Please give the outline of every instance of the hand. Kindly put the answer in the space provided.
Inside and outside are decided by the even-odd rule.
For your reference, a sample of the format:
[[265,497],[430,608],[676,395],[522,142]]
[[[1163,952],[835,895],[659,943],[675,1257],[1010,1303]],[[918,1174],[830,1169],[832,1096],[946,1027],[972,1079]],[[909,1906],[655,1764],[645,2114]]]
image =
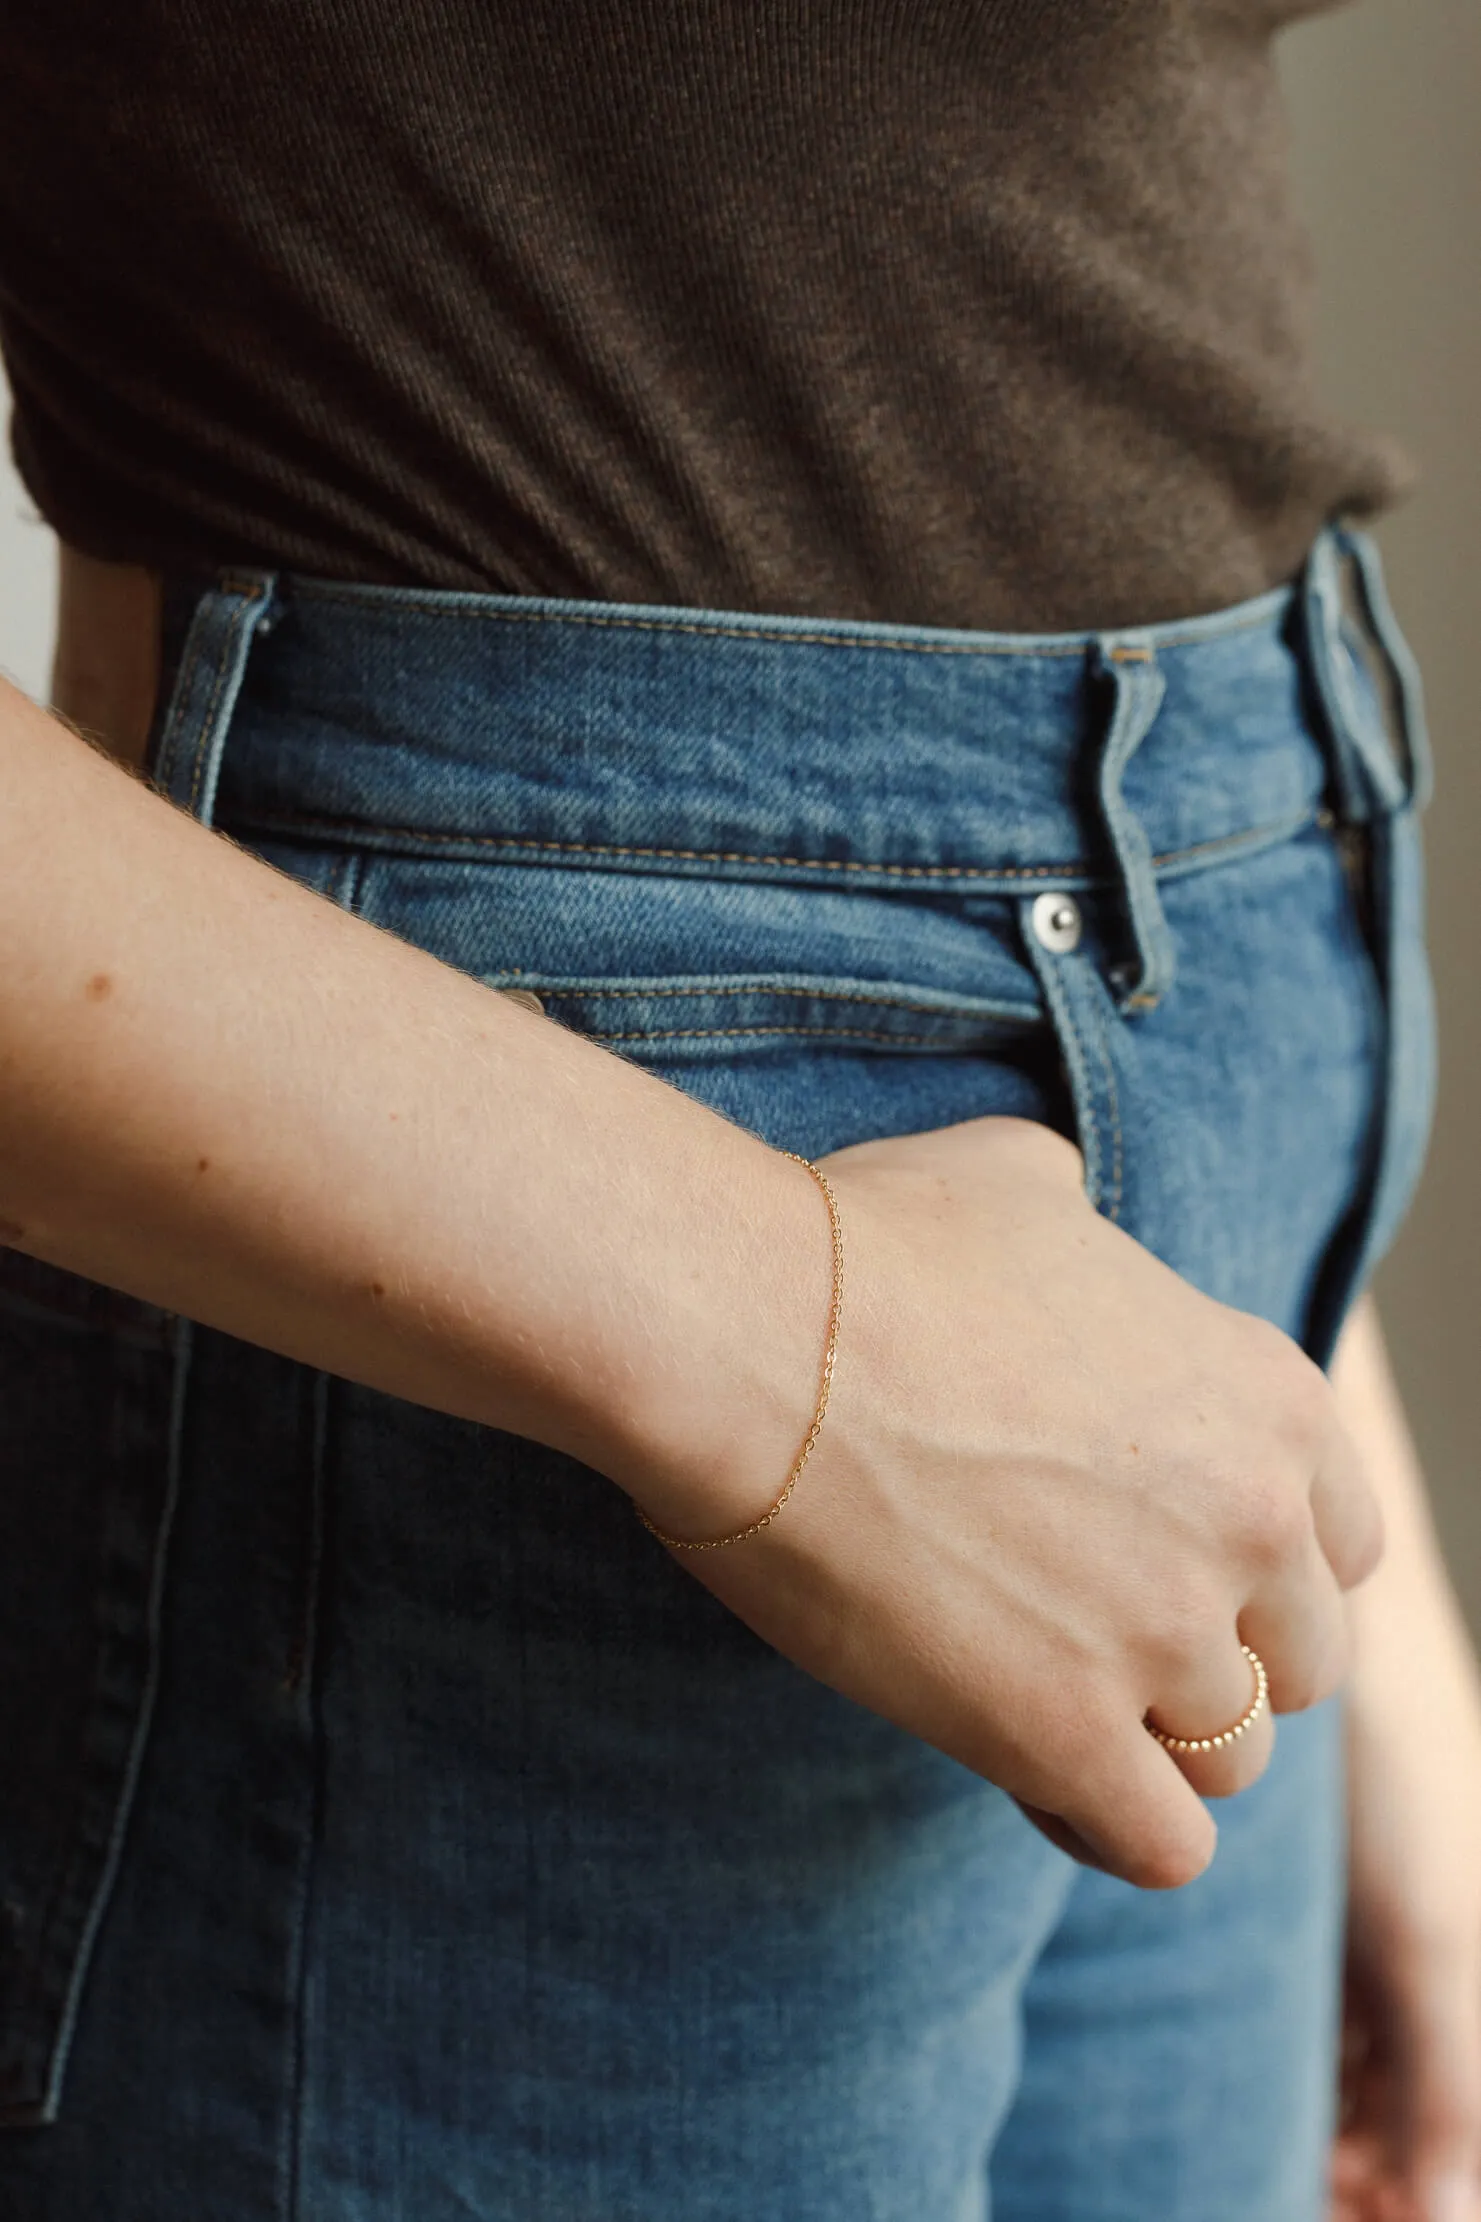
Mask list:
[[1384,1595],[1389,1569],[1385,1567],[1358,1623],[1356,1669],[1348,1701],[1351,1872],[1342,2126],[1335,2155],[1333,2222],[1481,2222],[1481,1700],[1451,1599],[1437,1588],[1420,1612]]
[[[1212,1855],[1216,1830],[1200,1796],[1232,1793],[1260,1773],[1270,1752],[1270,1719],[1224,1750],[1175,1758],[1145,1732],[1145,1715],[1174,1734],[1211,1734],[1241,1716],[1252,1694],[1243,1641],[1265,1658],[1275,1709],[1302,1709],[1336,1688],[1348,1660],[1340,1588],[1360,1581],[1377,1561],[1382,1527],[1323,1375],[1275,1328],[1205,1298],[1089,1206],[1077,1151],[1047,1127],[987,1118],[935,1133],[856,1146],[824,1160],[844,1218],[849,1281],[830,1417],[796,1494],[777,1523],[744,1544],[681,1561],[771,1644],[834,1687],[906,1727],[1013,1794],[1059,1844],[1141,1886],[1172,1887],[1194,1878]],[[746,1439],[742,1412],[715,1412],[709,1497],[646,1502],[661,1526],[699,1536],[751,1518],[766,1502],[754,1476],[785,1473],[792,1449]]]

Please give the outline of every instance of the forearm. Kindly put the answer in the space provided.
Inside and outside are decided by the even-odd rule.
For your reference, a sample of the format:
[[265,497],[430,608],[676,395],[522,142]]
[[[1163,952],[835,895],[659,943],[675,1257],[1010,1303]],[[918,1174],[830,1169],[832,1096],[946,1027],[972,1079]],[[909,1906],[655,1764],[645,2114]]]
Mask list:
[[751,1367],[761,1429],[771,1381],[784,1441],[810,1396],[807,1356],[827,1308],[826,1224],[802,1172],[660,1082],[323,901],[177,812],[7,688],[0,688],[0,1231],[10,1244],[320,1367],[565,1448],[631,1485],[720,1362]]
[[[1468,1861],[1474,1836],[1474,1783],[1481,1778],[1481,1689],[1474,1650],[1443,1560],[1417,1458],[1390,1369],[1376,1307],[1367,1299],[1352,1318],[1331,1372],[1333,1388],[1382,1511],[1388,1537],[1380,1566],[1348,1599],[1353,1665],[1348,1680],[1348,1765],[1350,1769],[1350,1857],[1355,1934],[1362,1952],[1413,1971],[1458,1948],[1451,1921],[1465,1893],[1451,1869],[1455,1854]],[[1419,1840],[1413,1815],[1428,1815],[1418,1834],[1432,1827],[1432,1839]]]
[[1388,1549],[1376,1572],[1349,1600],[1355,1644],[1346,1711],[1348,1831],[1343,2127],[1336,2156],[1334,2215],[1474,2215],[1481,2132],[1481,1910],[1477,1858],[1481,1840],[1481,1696],[1474,1654],[1439,1551],[1417,1460],[1386,1358],[1376,1311],[1369,1301],[1355,1313],[1332,1371],[1338,1398],[1388,1520]]
[[1378,1569],[1348,1600],[1354,1643],[1352,1687],[1356,1710],[1408,1713],[1411,1734],[1424,1733],[1422,1724],[1460,1708],[1470,1720],[1479,1702],[1475,1656],[1438,1542],[1422,1472],[1389,1364],[1376,1305],[1369,1296],[1358,1305],[1346,1329],[1332,1368],[1332,1380],[1344,1418],[1357,1445],[1384,1516],[1387,1546]]

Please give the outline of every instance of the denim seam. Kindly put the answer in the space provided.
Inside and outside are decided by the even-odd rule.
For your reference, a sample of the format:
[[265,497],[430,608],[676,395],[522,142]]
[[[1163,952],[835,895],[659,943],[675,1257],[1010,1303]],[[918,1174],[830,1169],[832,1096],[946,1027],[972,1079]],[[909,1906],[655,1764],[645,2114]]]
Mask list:
[[[709,981],[701,979],[690,985],[611,987],[579,981],[545,983],[538,992],[554,999],[566,996],[600,1000],[756,995],[880,1007],[951,1020],[1035,1015],[1030,1006],[997,1005],[981,1009],[955,1004],[928,1004],[883,994],[874,995],[852,990],[752,982]],[[505,975],[486,975],[486,985],[499,986]]]
[[[522,849],[541,853],[643,858],[668,861],[767,866],[835,874],[876,874],[907,879],[1013,881],[1044,879],[1079,882],[1087,876],[1084,863],[1060,863],[1037,866],[918,865],[851,859],[817,859],[779,854],[556,840],[529,836],[444,833],[382,824],[367,826],[332,818],[252,816],[245,822],[253,832],[305,835],[317,832],[366,839],[402,841],[424,847]],[[1218,852],[1235,852],[1276,839],[1291,837],[1317,820],[1317,813],[1303,813],[1302,817],[1219,837],[1152,856],[1153,868],[1172,871],[1191,858],[1212,859]]]
[[[1101,1195],[1102,1143],[1099,1119],[1086,1056],[1084,1041],[1060,972],[1060,961],[1044,953],[1036,964],[1075,1098],[1077,1136],[1085,1161],[1087,1187],[1098,1203]],[[1119,1193],[1110,1216],[1114,1219],[1119,1208]],[[1025,932],[1033,932],[1025,918]]]
[[[1084,660],[1092,643],[1090,637],[1076,636],[1061,642],[1002,640],[928,642],[881,637],[867,633],[838,635],[825,632],[769,630],[763,627],[694,623],[675,618],[644,618],[561,610],[461,606],[450,607],[408,597],[389,607],[413,607],[419,615],[455,621],[573,627],[730,639],[792,646],[858,649],[925,656]],[[1247,617],[1210,636],[1191,626],[1157,633],[1157,644],[1162,647],[1233,637],[1240,632],[1265,629],[1272,622],[1269,610],[1256,609]],[[304,599],[363,610],[378,606],[365,597],[312,582],[294,584],[293,592]]]
[[[281,1694],[296,1701],[302,1693],[310,1775],[308,1824],[299,1855],[291,1935],[289,2030],[279,2168],[283,2222],[299,2222],[302,2214],[307,2076],[305,2027],[308,2008],[308,1971],[315,1911],[323,1801],[324,1740],[320,1645],[322,1589],[325,1576],[329,1438],[333,1378],[321,1370],[311,1374],[312,1430],[309,1469],[309,1538],[301,1613],[298,1623],[299,1653],[288,1658]],[[357,914],[362,880],[359,857],[352,856],[329,878],[326,897],[351,915]]]
[[285,1985],[290,2019],[285,2064],[285,2103],[279,2153],[282,2222],[301,2222],[306,2098],[306,2018],[310,1942],[314,1916],[322,1800],[323,1752],[318,1648],[321,1589],[324,1574],[326,1473],[331,1377],[318,1371],[311,1378],[312,1422],[309,1504],[311,1522],[302,1629],[303,1657],[297,1684],[286,1696],[304,1690],[311,1787],[308,1826],[298,1860],[291,1930],[289,1983]]
[[[183,666],[174,690],[174,700],[184,708],[189,705],[205,648],[198,628],[192,627],[193,638],[188,662]],[[197,733],[211,734],[222,696],[227,681],[232,657],[225,650],[218,655],[215,685],[203,728],[197,725]],[[181,747],[177,731],[171,731],[154,772],[154,783],[168,793],[173,784],[175,759]],[[195,747],[188,809],[193,816],[198,814],[198,801],[209,749],[199,744]],[[222,580],[223,589],[244,598],[250,604],[262,599],[265,589],[261,582],[243,581],[231,576]],[[232,613],[233,632],[240,619],[240,613]]]
[[861,1029],[774,1025],[748,1027],[660,1029],[614,1032],[598,1029],[585,1030],[589,1039],[607,1042],[624,1042],[768,1036],[794,1036],[822,1039],[871,1041],[909,1046],[939,1046],[940,1035],[912,1034]]
[[1102,1187],[1102,1137],[1083,1039],[1061,985],[1059,995],[1062,1026],[1062,1044],[1067,1061],[1073,1064],[1085,1110],[1084,1127],[1081,1139],[1087,1153],[1087,1170],[1097,1193]]
[[[154,772],[155,783],[168,795],[172,794],[175,776],[175,760],[180,752],[181,742],[178,724],[172,718]],[[188,659],[183,665],[174,690],[174,703],[183,707],[189,704],[203,651],[199,627],[192,624]]]
[[199,735],[193,764],[189,803],[190,814],[198,818],[200,793],[211,752],[209,742],[215,731],[220,704],[227,684],[232,662],[231,649],[241,621],[241,613],[233,612],[226,638],[218,655],[214,687]]
[[129,1746],[116,1797],[104,1855],[74,1953],[56,2031],[42,2103],[42,2121],[55,2121],[84,1992],[98,1936],[115,1886],[158,1704],[164,1636],[165,1586],[182,1483],[185,1426],[193,1350],[192,1323],[176,1317],[164,1488],[155,1529],[145,1600],[146,1662],[138,1693]]
[[1110,1207],[1107,1214],[1112,1223],[1118,1223],[1123,1199],[1124,1143],[1119,1104],[1119,1093],[1106,1015],[1098,1008],[1095,1020],[1097,1043],[1106,1077],[1107,1093],[1107,1109],[1112,1131],[1112,1174]]
[[1174,851],[1154,853],[1150,860],[1153,870],[1165,878],[1193,876],[1197,871],[1214,866],[1224,855],[1231,857],[1263,852],[1315,829],[1323,829],[1330,823],[1331,813],[1322,806],[1237,834],[1221,836]]

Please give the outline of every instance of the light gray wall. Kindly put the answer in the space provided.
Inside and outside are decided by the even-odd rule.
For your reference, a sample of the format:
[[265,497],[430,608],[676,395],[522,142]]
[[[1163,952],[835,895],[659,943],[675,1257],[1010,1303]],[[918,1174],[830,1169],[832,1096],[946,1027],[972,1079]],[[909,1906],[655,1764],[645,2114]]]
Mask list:
[[[1481,633],[1481,295],[1481,8],[1476,0],[1365,0],[1363,5],[1303,26],[1286,41],[1297,167],[1323,273],[1322,344],[1327,388],[1340,407],[1405,436],[1425,469],[1422,492],[1382,532],[1397,601],[1427,672],[1442,784],[1431,824],[1434,941],[1444,1040],[1442,1098],[1431,1168],[1408,1231],[1382,1277],[1381,1293],[1417,1432],[1432,1476],[1454,1565],[1481,1628],[1481,1339],[1481,1013],[1471,947],[1481,894],[1474,858],[1481,847],[1481,733],[1474,707]],[[40,695],[50,656],[53,550],[11,475],[0,476],[0,666]]]
[[[0,470],[0,670],[39,699],[45,699],[53,633],[56,562],[53,536],[39,521],[10,464],[7,441]],[[8,394],[0,380],[0,417],[8,412]]]

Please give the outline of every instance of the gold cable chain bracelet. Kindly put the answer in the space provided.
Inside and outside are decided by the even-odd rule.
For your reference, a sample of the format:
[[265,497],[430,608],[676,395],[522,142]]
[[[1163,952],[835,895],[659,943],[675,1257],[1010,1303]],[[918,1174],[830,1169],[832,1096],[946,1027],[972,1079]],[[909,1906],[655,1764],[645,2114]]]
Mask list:
[[639,1507],[635,1507],[644,1526],[663,1544],[675,1551],[694,1552],[714,1550],[747,1540],[771,1525],[790,1499],[819,1437],[827,1413],[833,1377],[844,1288],[844,1255],[841,1219],[831,1182],[817,1166],[796,1152],[780,1153],[807,1169],[822,1191],[829,1214],[832,1254],[832,1287],[819,1395],[807,1436],[778,1496],[757,1520],[731,1533],[709,1539],[687,1540],[666,1533]]

